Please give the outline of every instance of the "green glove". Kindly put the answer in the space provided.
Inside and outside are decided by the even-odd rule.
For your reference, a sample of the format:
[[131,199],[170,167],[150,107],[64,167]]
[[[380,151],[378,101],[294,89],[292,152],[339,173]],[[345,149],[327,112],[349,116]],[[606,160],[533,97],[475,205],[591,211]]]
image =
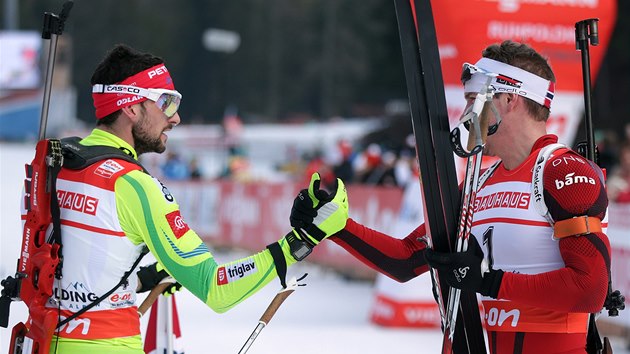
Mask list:
[[301,239],[313,247],[326,238],[340,231],[345,227],[348,217],[348,198],[344,183],[341,179],[337,178],[335,191],[330,194],[320,188],[320,176],[317,172],[312,175],[310,184],[308,189],[302,189],[295,199],[290,217],[290,223],[296,230]]

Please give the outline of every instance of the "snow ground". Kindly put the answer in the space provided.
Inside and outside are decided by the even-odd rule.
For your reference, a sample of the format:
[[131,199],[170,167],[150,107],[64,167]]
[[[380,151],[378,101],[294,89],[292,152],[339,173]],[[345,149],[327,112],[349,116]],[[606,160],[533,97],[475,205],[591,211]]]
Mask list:
[[[335,273],[305,262],[290,268],[289,275],[309,274],[305,281],[308,285],[300,288],[288,297],[269,324],[262,331],[248,352],[252,354],[263,353],[338,354],[365,354],[440,353],[441,333],[437,330],[383,328],[370,323],[369,314],[373,297],[373,286],[371,282],[345,280]],[[272,283],[264,289],[230,311],[220,315],[213,312],[186,290],[177,294],[177,302],[186,354],[214,354],[237,353],[256,326],[260,317],[279,289],[279,283]],[[0,278],[14,274],[21,233],[19,218],[19,201],[23,175],[23,165],[31,161],[35,144],[0,144],[0,245]],[[26,318],[26,308],[23,303],[12,303],[9,328]],[[0,352],[5,352],[10,338],[10,329],[0,329]],[[218,253],[214,255],[221,263],[236,259],[243,255],[236,253]],[[623,350],[623,339],[615,338],[613,344],[616,354],[630,354],[630,350]],[[144,318],[143,327],[147,325]]]
[[[441,340],[440,330],[398,329],[387,329],[371,324],[368,318],[372,300],[372,284],[368,282],[346,281],[335,274],[309,264],[298,267],[294,266],[289,272],[296,275],[309,274],[304,280],[308,285],[297,290],[289,296],[266,327],[261,332],[247,353],[287,353],[298,352],[302,354],[343,353],[439,353]],[[260,317],[280,288],[279,284],[271,283],[266,288],[228,312],[220,315],[215,314],[188,292],[176,296],[186,353],[237,353],[256,326]],[[234,255],[217,255],[221,258],[232,259]]]

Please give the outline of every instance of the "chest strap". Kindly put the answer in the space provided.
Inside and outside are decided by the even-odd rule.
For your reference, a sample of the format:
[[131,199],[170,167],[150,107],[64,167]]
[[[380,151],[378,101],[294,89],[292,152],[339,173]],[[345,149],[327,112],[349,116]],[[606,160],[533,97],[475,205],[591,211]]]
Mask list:
[[64,157],[63,167],[73,170],[80,170],[100,161],[110,159],[121,159],[132,163],[139,166],[144,172],[148,174],[147,170],[139,163],[127,149],[99,145],[89,146],[80,144],[81,138],[77,137],[69,137],[61,139],[61,143]]

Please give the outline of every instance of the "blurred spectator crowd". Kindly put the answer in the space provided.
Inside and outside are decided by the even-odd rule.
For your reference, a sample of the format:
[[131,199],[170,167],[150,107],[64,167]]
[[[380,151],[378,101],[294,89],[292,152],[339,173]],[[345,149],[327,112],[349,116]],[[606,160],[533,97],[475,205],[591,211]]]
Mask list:
[[197,180],[201,178],[201,172],[197,162],[196,158],[193,158],[188,161],[183,158],[175,151],[169,151],[164,162],[161,164],[160,168],[161,176],[168,180]]
[[414,137],[409,135],[403,148],[395,150],[382,148],[384,147],[376,143],[370,143],[363,149],[355,149],[347,140],[339,140],[336,145],[324,150],[315,152],[306,158],[303,171],[298,181],[304,185],[308,185],[312,172],[319,172],[324,186],[331,186],[336,178],[340,178],[347,184],[363,184],[397,188],[404,188],[411,180],[417,180],[418,173],[417,162],[415,156]]
[[[286,161],[276,167],[277,171],[289,177],[289,179],[305,186],[309,184],[311,173],[316,172],[320,173],[324,187],[331,187],[337,177],[342,179],[346,184],[363,184],[404,189],[410,181],[418,181],[418,168],[415,153],[415,140],[413,135],[408,135],[401,147],[394,149],[383,147],[392,145],[372,142],[357,146],[346,140],[340,140],[329,146],[322,146],[314,151],[300,154],[296,149],[286,152],[288,157]],[[596,131],[595,140],[598,148],[600,165],[607,171],[607,188],[610,201],[618,203],[630,203],[630,123],[620,137],[615,131]],[[161,176],[168,180],[196,180],[204,178],[196,158],[185,159],[175,152],[171,151],[160,165]],[[216,179],[226,179],[244,182],[256,180],[250,173],[250,162],[245,151],[236,145],[231,145],[228,149],[224,169]]]
[[601,137],[601,140],[597,142],[600,150],[600,160],[607,169],[608,174],[607,183],[607,190],[610,201],[618,203],[630,203],[630,124],[627,124],[624,133],[624,138],[620,141],[615,139],[617,136],[615,132],[609,132]]

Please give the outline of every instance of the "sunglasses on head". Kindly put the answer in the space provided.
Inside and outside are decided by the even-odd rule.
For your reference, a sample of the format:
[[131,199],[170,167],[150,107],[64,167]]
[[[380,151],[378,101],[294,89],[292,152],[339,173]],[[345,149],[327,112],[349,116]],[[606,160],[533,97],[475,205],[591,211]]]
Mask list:
[[106,85],[98,84],[93,86],[93,93],[105,93],[128,94],[140,96],[148,99],[154,102],[161,111],[169,118],[173,117],[177,111],[181,102],[182,96],[178,91],[165,89],[153,88],[143,88],[135,86],[125,85]]

